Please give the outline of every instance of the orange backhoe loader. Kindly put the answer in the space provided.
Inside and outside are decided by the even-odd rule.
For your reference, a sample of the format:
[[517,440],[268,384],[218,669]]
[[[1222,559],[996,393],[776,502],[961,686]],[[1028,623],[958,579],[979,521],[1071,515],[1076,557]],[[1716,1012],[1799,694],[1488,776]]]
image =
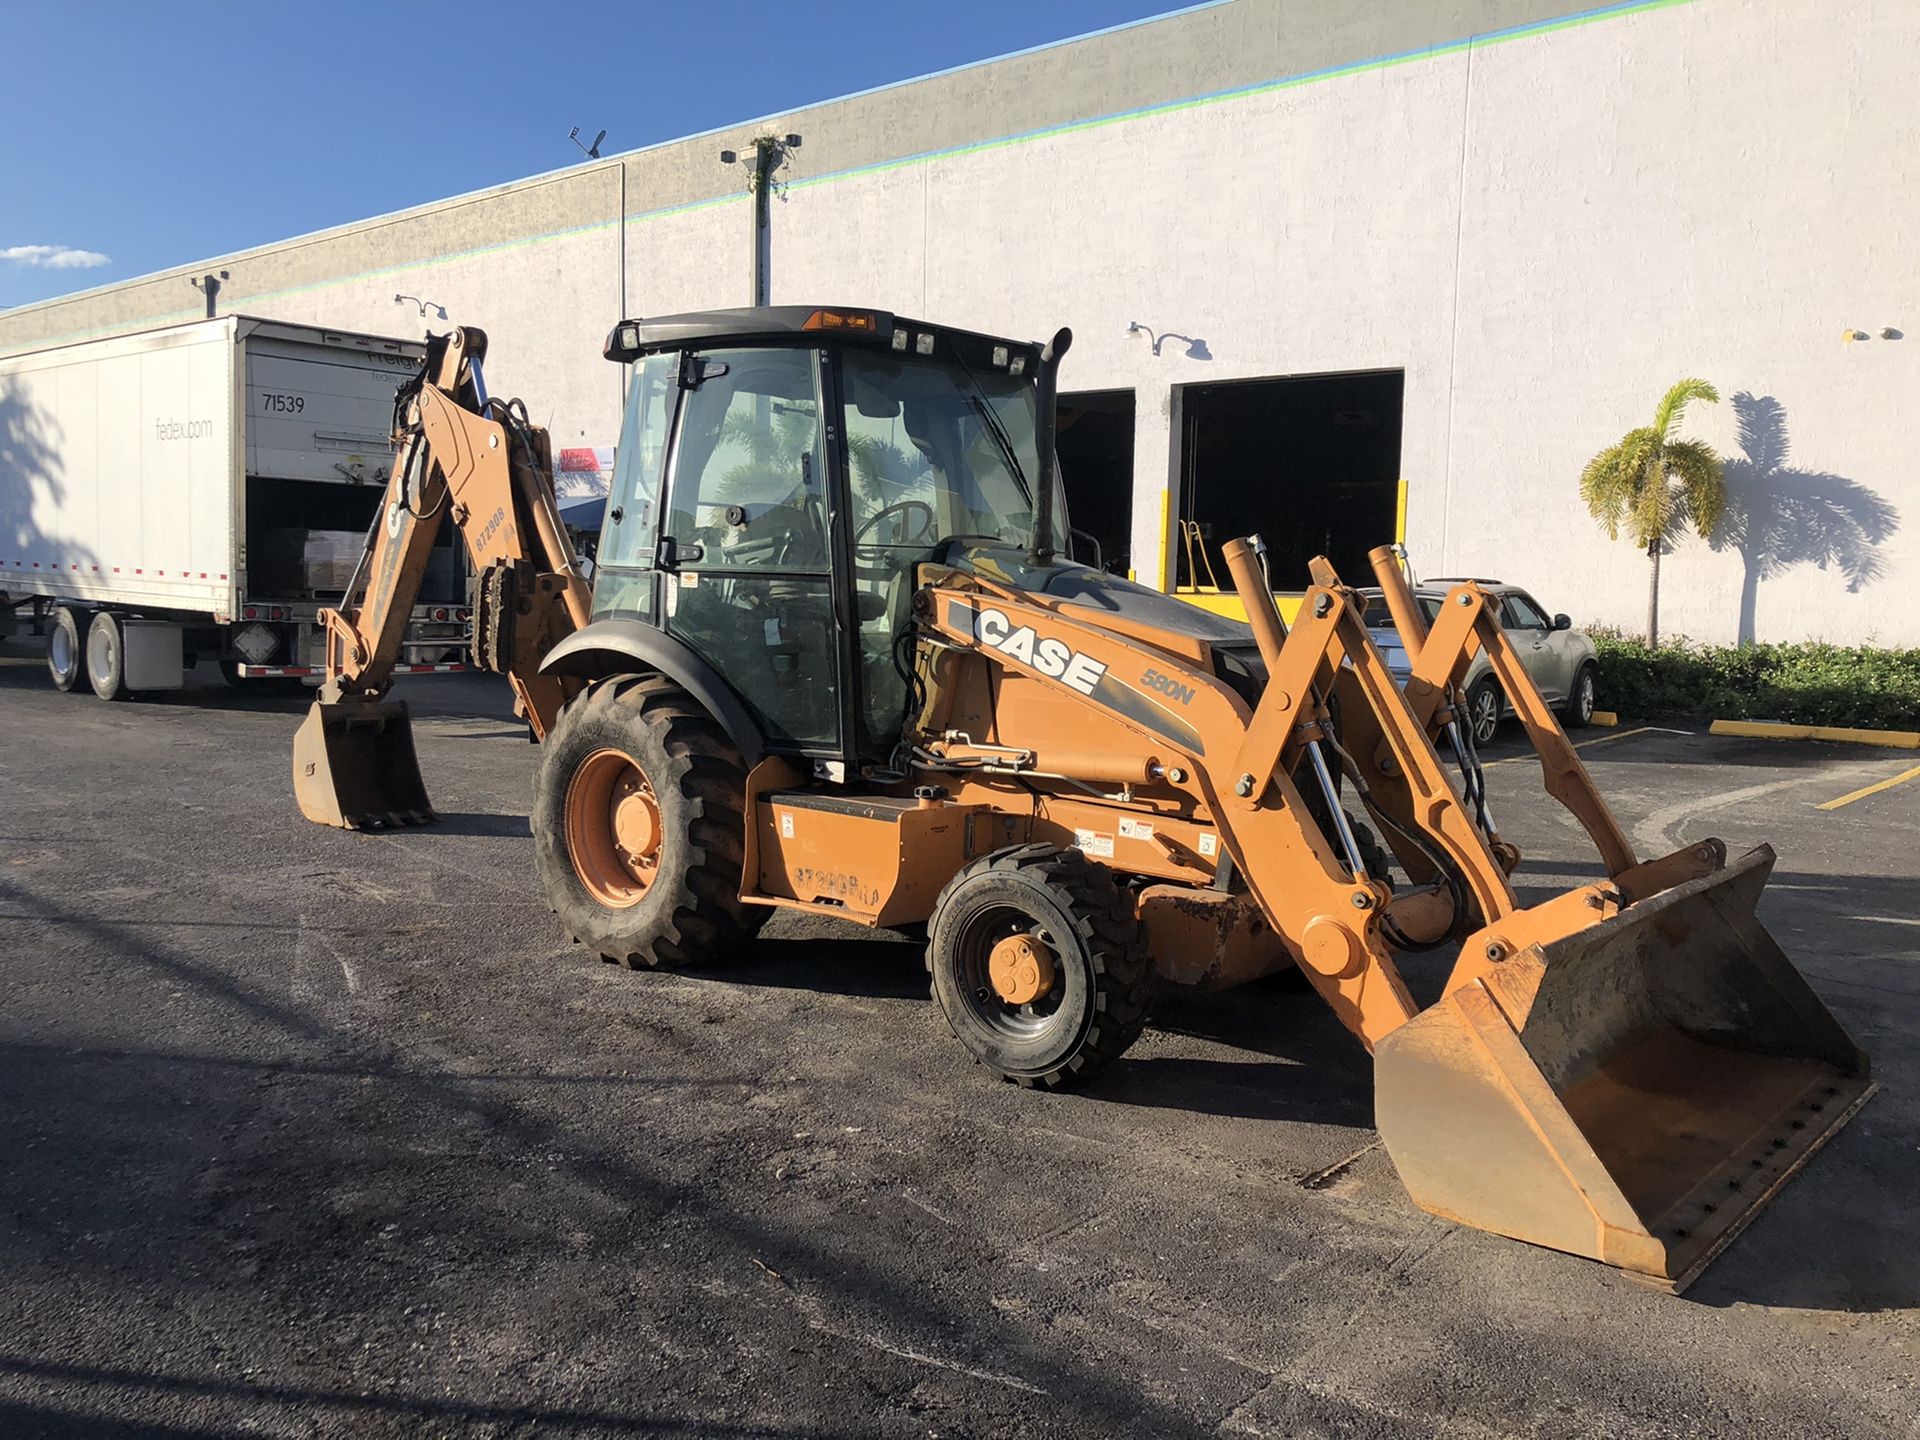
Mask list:
[[[776,907],[925,932],[934,995],[957,1040],[998,1075],[1034,1086],[1084,1079],[1121,1054],[1142,1030],[1152,983],[1228,987],[1292,964],[1376,1057],[1378,1128],[1416,1203],[1461,1222],[1601,1260],[1678,1289],[1871,1094],[1868,1063],[1755,918],[1773,856],[1764,846],[1730,863],[1718,840],[1639,860],[1504,637],[1495,595],[1462,582],[1429,627],[1388,550],[1372,558],[1414,668],[1403,692],[1371,643],[1356,596],[1321,560],[1290,632],[1274,606],[1257,538],[1224,548],[1248,626],[1064,559],[1052,437],[1056,375],[1071,335],[1038,346],[859,309],[776,307],[621,322],[605,353],[630,369],[628,409],[590,598],[554,517],[544,434],[484,391],[476,330],[435,340],[422,378],[401,392],[392,493],[357,583],[330,626],[329,684],[296,741],[295,790],[310,819],[349,826],[429,817],[403,705],[383,699],[399,622],[442,509],[467,539],[480,579],[475,658],[507,675],[544,746],[532,821],[539,878],[569,933],[605,958],[635,966],[696,965],[743,943]],[[1521,857],[1495,828],[1468,730],[1454,721],[1464,670],[1482,648],[1539,754],[1547,787],[1592,836],[1606,877],[1524,907],[1509,880]],[[1445,948],[1458,953],[1437,1003],[1417,1005],[1394,957]]]

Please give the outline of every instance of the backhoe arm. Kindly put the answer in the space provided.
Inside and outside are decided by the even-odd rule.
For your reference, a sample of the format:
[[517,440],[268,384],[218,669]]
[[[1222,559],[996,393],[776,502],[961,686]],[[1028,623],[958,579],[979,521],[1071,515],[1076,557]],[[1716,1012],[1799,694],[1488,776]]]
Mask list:
[[347,828],[422,823],[435,817],[417,763],[406,704],[385,699],[444,512],[463,539],[477,575],[472,652],[476,665],[505,674],[535,738],[544,738],[581,681],[539,674],[539,663],[558,641],[588,622],[591,598],[557,514],[546,431],[529,423],[521,402],[489,400],[481,368],[487,338],[479,329],[465,327],[429,339],[426,364],[396,400],[394,440],[399,452],[381,509],[339,608],[320,612],[326,635],[326,680],[294,743],[293,784],[302,813],[317,823]]
[[479,581],[474,614],[474,657],[481,666],[505,674],[535,735],[544,736],[568,695],[567,681],[538,675],[539,661],[557,641],[587,622],[590,597],[554,505],[546,432],[525,422],[522,406],[488,400],[483,379],[484,332],[465,326],[431,340],[422,374],[400,393],[394,439],[400,454],[359,566],[339,609],[321,612],[327,635],[324,701],[376,700],[387,691],[444,511],[465,543]]

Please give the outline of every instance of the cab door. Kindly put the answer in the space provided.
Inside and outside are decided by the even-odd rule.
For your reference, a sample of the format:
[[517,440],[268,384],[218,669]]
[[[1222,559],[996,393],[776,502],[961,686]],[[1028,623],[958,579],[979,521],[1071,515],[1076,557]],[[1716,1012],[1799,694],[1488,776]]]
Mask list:
[[681,360],[679,412],[670,456],[658,551],[664,628],[699,654],[728,682],[759,720],[772,750],[837,760],[843,758],[843,665],[832,577],[834,506],[818,352],[810,349],[769,347],[692,351]]

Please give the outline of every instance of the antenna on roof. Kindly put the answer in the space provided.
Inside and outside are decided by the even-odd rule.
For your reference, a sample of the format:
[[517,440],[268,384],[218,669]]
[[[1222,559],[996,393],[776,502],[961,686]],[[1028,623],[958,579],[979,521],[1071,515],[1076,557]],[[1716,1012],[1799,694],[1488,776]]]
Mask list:
[[580,127],[574,126],[570,131],[569,138],[584,151],[588,159],[601,159],[600,146],[606,137],[607,132],[603,128],[589,145],[579,139]]

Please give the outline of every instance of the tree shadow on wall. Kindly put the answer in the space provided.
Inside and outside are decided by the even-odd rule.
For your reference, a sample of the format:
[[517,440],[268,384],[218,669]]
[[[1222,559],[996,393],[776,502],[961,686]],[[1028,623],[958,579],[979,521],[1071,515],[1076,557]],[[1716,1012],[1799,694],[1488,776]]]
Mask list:
[[38,574],[49,576],[62,563],[91,562],[91,555],[70,541],[45,535],[35,520],[36,503],[43,501],[48,509],[58,507],[67,495],[61,451],[65,438],[57,421],[36,407],[16,377],[0,377],[0,591],[25,588]]
[[1715,550],[1737,549],[1745,566],[1739,602],[1738,637],[1741,644],[1754,643],[1757,596],[1761,582],[1778,577],[1802,563],[1841,573],[1851,593],[1881,577],[1885,567],[1878,547],[1899,527],[1899,511],[1875,492],[1851,480],[1830,473],[1793,468],[1789,463],[1790,444],[1782,405],[1776,398],[1741,392],[1732,397],[1743,456],[1724,461],[1727,510],[1710,543]]

